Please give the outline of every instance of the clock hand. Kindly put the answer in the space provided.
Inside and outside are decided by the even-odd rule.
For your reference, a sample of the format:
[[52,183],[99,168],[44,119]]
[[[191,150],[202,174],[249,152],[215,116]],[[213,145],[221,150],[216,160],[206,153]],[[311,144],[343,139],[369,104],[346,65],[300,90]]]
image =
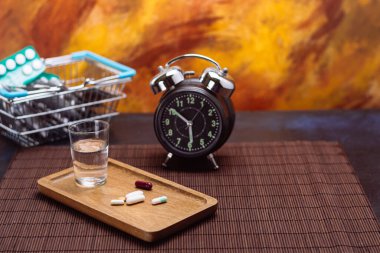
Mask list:
[[189,125],[190,121],[189,121],[183,116],[179,113],[173,108],[169,109],[172,110],[175,115],[176,115],[188,125]]
[[199,109],[198,111],[193,117],[191,120],[192,123],[194,120],[203,109],[202,107],[200,111]]
[[192,143],[193,143],[193,135],[192,128],[192,124],[190,121],[189,128],[189,142]]

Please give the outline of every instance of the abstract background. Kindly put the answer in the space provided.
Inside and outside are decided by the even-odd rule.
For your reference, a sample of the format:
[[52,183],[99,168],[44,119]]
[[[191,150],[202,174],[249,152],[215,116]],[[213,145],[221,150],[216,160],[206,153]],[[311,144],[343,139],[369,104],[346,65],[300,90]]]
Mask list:
[[[141,0],[137,1],[97,0],[78,1],[74,0],[0,0],[0,59],[28,45],[34,45],[43,57],[57,56],[85,49],[90,50],[135,68],[138,74],[126,88],[129,97],[117,109],[126,112],[151,112],[156,107],[159,97],[152,94],[149,87],[149,81],[157,72],[157,67],[176,55],[190,52],[204,54],[216,60],[224,67],[228,67],[235,80],[237,89],[232,98],[237,110],[275,110],[380,108],[380,0],[248,0],[244,1],[232,0]],[[182,68],[200,71],[208,65],[196,60],[183,62]]]

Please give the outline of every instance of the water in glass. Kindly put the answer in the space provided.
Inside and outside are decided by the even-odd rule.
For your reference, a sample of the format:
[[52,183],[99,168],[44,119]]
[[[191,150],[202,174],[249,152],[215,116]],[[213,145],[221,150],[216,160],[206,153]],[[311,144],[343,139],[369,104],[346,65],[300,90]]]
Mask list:
[[106,182],[107,174],[108,148],[108,144],[104,140],[96,139],[83,139],[77,141],[71,145],[71,150],[73,161],[75,175],[75,179],[79,185],[86,187],[91,187],[104,184]]

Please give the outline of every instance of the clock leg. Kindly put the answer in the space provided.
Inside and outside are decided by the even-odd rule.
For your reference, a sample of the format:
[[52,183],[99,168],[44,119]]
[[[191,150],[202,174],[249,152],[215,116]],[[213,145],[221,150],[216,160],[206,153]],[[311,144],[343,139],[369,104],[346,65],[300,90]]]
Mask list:
[[162,164],[163,167],[167,168],[168,167],[167,164],[169,160],[173,157],[173,154],[169,152],[167,155],[166,159],[165,160]]
[[209,159],[213,166],[214,170],[218,170],[219,169],[219,165],[217,164],[213,154],[211,153],[206,157]]

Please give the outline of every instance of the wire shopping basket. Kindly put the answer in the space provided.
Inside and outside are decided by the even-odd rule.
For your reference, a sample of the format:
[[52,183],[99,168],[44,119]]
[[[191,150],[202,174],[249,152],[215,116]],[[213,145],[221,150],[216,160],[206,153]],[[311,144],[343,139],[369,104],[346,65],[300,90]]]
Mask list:
[[58,91],[41,93],[11,99],[0,96],[0,133],[25,147],[35,146],[43,143],[50,142],[67,137],[67,125],[86,119],[101,119],[108,120],[119,113],[115,110],[120,99],[126,98],[126,94],[123,91],[125,84],[136,74],[135,70],[121,64],[88,51],[81,51],[69,55],[45,59],[46,71],[59,76],[66,83]]

